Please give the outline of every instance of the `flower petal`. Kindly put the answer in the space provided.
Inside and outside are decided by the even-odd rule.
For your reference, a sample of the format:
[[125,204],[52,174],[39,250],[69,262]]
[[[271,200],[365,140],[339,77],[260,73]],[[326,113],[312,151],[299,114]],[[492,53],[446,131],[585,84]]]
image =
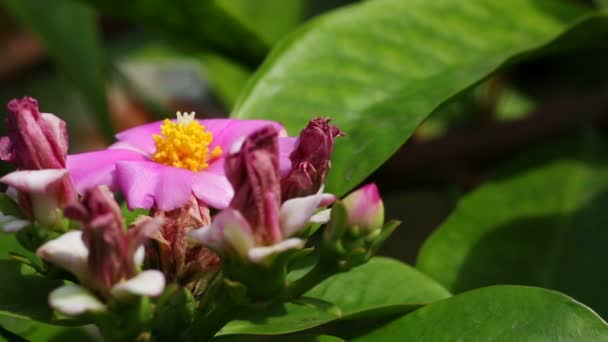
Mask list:
[[49,296],[49,303],[52,308],[65,314],[73,316],[82,314],[86,312],[93,312],[104,311],[106,308],[104,304],[100,301],[90,292],[81,286],[75,285],[64,285],[51,292]]
[[326,223],[330,220],[331,216],[331,209],[326,209],[318,212],[311,216],[309,222],[314,223],[322,224]]
[[45,193],[51,185],[59,181],[68,174],[68,169],[44,169],[42,170],[35,170],[15,171],[8,174],[1,178],[0,177],[0,182],[4,183],[20,191],[28,193]]
[[234,191],[232,186],[228,180],[224,175],[219,175],[209,172],[204,171],[196,173],[194,183],[192,186],[192,191],[197,198],[213,208],[220,209],[227,208],[234,195]]
[[158,296],[163,292],[165,285],[165,279],[163,273],[157,270],[147,270],[140,273],[134,277],[124,282],[119,283],[113,286],[110,293],[117,299],[123,299],[128,298],[133,295],[144,296],[149,296],[153,297]]
[[14,216],[5,214],[0,212],[0,228],[3,232],[8,233],[14,233],[22,229],[31,223],[27,220],[18,218]]
[[133,256],[134,258],[134,264],[138,267],[139,267],[143,264],[145,257],[145,247],[143,246],[141,246],[137,248]]
[[53,240],[47,242],[37,249],[36,254],[47,261],[65,269],[76,276],[84,283],[88,278],[88,270],[87,266],[88,250],[82,239],[82,231],[70,231]]
[[293,151],[296,147],[298,142],[298,138],[294,137],[284,137],[278,139],[279,151],[279,164],[280,176],[282,177],[288,174],[292,167],[290,156]]
[[220,254],[235,253],[242,258],[246,258],[250,249],[254,247],[254,240],[253,233],[249,224],[237,209],[228,208],[216,215],[212,224],[189,232],[189,237],[199,243],[204,245]]
[[291,249],[298,249],[304,247],[305,241],[301,239],[297,238],[291,238],[270,246],[264,247],[256,247],[249,250],[248,256],[250,261],[254,263],[261,264],[265,262],[269,258],[273,256],[281,253]]
[[261,128],[268,126],[274,127],[279,134],[279,136],[286,136],[286,132],[283,126],[279,123],[267,120],[250,120],[228,119],[206,119],[198,121],[213,133],[213,141],[212,146],[220,146],[225,153],[229,152],[234,142],[240,139],[244,136],[247,136]]
[[189,201],[190,196],[194,193],[196,197],[212,207],[220,209],[227,207],[233,196],[233,191],[231,185],[225,177],[207,171],[195,172],[188,170],[146,161],[118,161],[116,165],[116,175],[118,182],[118,187],[126,198],[129,209],[140,208],[150,209],[155,203],[161,210],[169,211],[180,207]]
[[100,151],[71,155],[67,156],[67,167],[78,192],[82,194],[87,189],[101,185],[108,185],[112,190],[116,190],[118,186],[115,173],[115,165],[117,161],[126,160],[137,160],[142,161],[148,159],[140,153],[125,149],[109,149]]
[[280,218],[281,226],[284,236],[290,236],[296,233],[308,223],[309,223],[313,215],[318,208],[329,205],[335,200],[335,196],[331,194],[321,193],[318,194],[290,199],[283,203],[280,209]]

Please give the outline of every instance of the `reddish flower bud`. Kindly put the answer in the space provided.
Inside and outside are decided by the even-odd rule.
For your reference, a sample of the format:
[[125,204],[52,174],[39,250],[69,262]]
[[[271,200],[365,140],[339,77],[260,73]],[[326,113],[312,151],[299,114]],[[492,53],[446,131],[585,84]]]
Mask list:
[[342,200],[348,216],[348,224],[351,226],[357,226],[361,231],[370,233],[377,230],[381,229],[384,223],[384,206],[377,187],[375,183],[370,183],[351,193]]
[[180,208],[170,211],[164,211],[157,209],[153,209],[151,215],[156,218],[161,218],[164,222],[161,228],[147,244],[146,252],[153,267],[161,270],[169,280],[175,281],[187,287],[194,292],[200,288],[205,288],[206,281],[220,270],[220,260],[213,252],[203,246],[190,244],[185,237],[192,230],[211,223],[210,215],[208,207],[199,205],[196,198],[192,196],[190,202]]
[[268,126],[257,131],[246,138],[239,151],[227,157],[225,166],[227,176],[235,190],[235,194],[229,206],[239,211],[251,226],[257,243],[264,244],[271,244],[281,241],[283,237],[279,226],[280,190],[278,155],[278,134],[274,128]]
[[127,231],[125,229],[120,209],[110,192],[100,187],[89,189],[84,195],[81,203],[74,203],[65,208],[64,212],[65,216],[83,222],[83,233],[82,238],[89,252],[88,259],[88,267],[91,273],[91,287],[105,295],[114,284],[132,277],[137,273],[136,251],[146,240],[154,235],[162,222],[150,218],[139,220],[135,226]]
[[295,150],[291,153],[290,158],[292,165],[292,170],[281,180],[282,196],[283,201],[291,198],[305,196],[316,193],[324,183],[328,171],[330,167],[330,160],[334,145],[334,138],[343,134],[337,126],[330,126],[331,119],[315,118],[309,122],[308,126],[302,130]]
[[38,109],[38,102],[34,99],[27,96],[20,100],[14,99],[8,103],[9,114],[7,119],[8,129],[8,135],[0,138],[0,159],[14,163],[18,170],[60,169],[66,167],[66,157],[68,146],[68,141],[65,122],[54,115],[49,113],[40,113]]

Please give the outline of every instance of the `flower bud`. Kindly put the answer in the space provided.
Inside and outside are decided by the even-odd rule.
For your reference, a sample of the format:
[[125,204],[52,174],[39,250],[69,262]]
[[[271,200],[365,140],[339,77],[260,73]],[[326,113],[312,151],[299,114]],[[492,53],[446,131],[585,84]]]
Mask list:
[[154,235],[163,221],[150,218],[138,220],[132,228],[126,231],[123,222],[120,208],[113,198],[110,192],[101,187],[96,187],[87,191],[82,198],[82,203],[74,203],[65,208],[64,212],[65,216],[83,222],[83,228],[82,239],[89,252],[88,261],[88,267],[91,273],[91,282],[90,286],[102,294],[107,295],[113,285],[136,275],[138,264],[144,259],[137,256],[138,250],[146,240]]
[[375,183],[370,183],[353,192],[344,198],[342,202],[346,210],[348,219],[348,225],[353,226],[357,226],[361,231],[369,233],[381,229],[384,223],[384,206],[377,187]]
[[308,126],[302,130],[295,150],[291,153],[290,158],[292,165],[292,170],[281,180],[282,196],[283,201],[292,198],[306,196],[316,193],[324,183],[325,179],[330,167],[330,159],[333,152],[334,142],[334,138],[343,134],[337,126],[329,126],[330,119],[315,118],[309,122]]
[[8,135],[0,138],[0,159],[11,162],[20,170],[61,169],[66,168],[66,157],[68,146],[68,142],[65,122],[54,115],[49,113],[40,113],[38,109],[38,102],[34,99],[27,96],[20,100],[14,99],[8,105],[9,113],[7,121],[8,127]]
[[269,126],[257,131],[247,137],[239,151],[227,157],[225,167],[227,176],[235,190],[235,194],[229,206],[239,211],[252,228],[256,241],[265,244],[272,244],[281,241],[283,237],[279,226],[280,188],[278,156],[278,134],[273,127]]

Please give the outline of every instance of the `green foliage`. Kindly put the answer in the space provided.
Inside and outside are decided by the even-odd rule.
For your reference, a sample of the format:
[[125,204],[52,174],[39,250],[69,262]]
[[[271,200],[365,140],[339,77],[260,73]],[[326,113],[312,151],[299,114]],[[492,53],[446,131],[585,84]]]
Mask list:
[[49,54],[59,68],[73,83],[83,95],[101,130],[108,141],[113,140],[113,130],[109,118],[105,90],[105,58],[97,31],[97,21],[94,13],[88,8],[71,0],[3,0],[3,4],[25,26],[36,34],[43,43]]
[[393,321],[385,326],[354,340],[363,342],[380,341],[424,341],[434,342],[459,340],[474,341],[602,341],[608,339],[608,326],[593,311],[564,295],[556,292],[537,288],[513,286],[497,286],[472,291],[427,306]]
[[176,2],[165,0],[134,0],[130,1],[110,0],[80,0],[109,14],[127,18],[147,28],[160,33],[173,41],[178,42],[185,47],[200,49],[206,48],[217,52],[250,68],[256,67],[264,57],[268,50],[268,45],[254,32],[243,24],[228,11],[216,0],[188,0]]
[[328,188],[333,193],[342,194],[360,182],[402,145],[421,121],[444,102],[480,80],[518,55],[540,48],[560,35],[584,12],[563,2],[524,0],[505,1],[477,0],[472,1],[376,0],[340,9],[311,21],[278,44],[259,71],[232,114],[236,118],[264,118],[282,121],[293,135],[314,115],[331,116],[347,135],[336,146]]
[[[260,340],[268,342],[279,342],[287,340],[291,342],[340,342],[345,340],[334,336],[324,335],[302,334],[294,334],[294,335],[265,337]],[[247,342],[252,341],[253,337],[244,335],[242,336],[223,336],[215,339],[212,341],[223,342]]]
[[16,318],[29,319],[45,322],[53,322],[53,311],[48,305],[48,294],[54,289],[60,286],[62,282],[47,279],[35,273],[33,269],[29,267],[12,260],[0,260],[0,302],[0,316],[7,316]]
[[427,303],[451,296],[445,289],[414,269],[398,261],[386,258],[376,257],[369,262],[348,272],[333,276],[306,293],[301,302],[276,305],[263,310],[255,310],[226,325],[218,335],[235,334],[284,334],[303,330],[341,319],[360,317],[372,317],[409,311]]
[[462,199],[454,213],[427,241],[420,252],[417,267],[439,281],[455,293],[492,284],[517,284],[534,285],[560,290],[596,309],[604,316],[608,314],[608,297],[604,288],[608,275],[602,271],[608,267],[608,260],[605,247],[608,243],[608,215],[606,209],[608,205],[608,169],[607,165],[608,143],[588,132],[582,139],[552,146],[524,156],[493,180]]
[[245,0],[217,0],[218,5],[223,8],[240,22],[254,32],[267,43],[273,43],[295,27],[302,19],[306,5],[304,0],[292,0],[288,1],[280,0],[259,0],[255,1]]

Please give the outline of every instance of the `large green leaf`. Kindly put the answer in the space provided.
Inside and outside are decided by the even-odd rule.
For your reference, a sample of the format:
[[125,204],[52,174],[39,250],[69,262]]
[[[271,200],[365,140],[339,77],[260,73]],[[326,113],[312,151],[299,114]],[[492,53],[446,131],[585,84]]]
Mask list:
[[512,284],[535,285],[559,290],[591,306],[604,316],[608,315],[608,273],[603,271],[608,269],[608,210],[608,144],[589,132],[581,139],[549,147],[522,157],[495,179],[463,198],[455,211],[422,247],[418,260],[418,268],[439,281],[453,291],[457,292],[492,284]]
[[422,308],[393,321],[355,341],[430,341],[434,342],[447,341],[608,341],[608,327],[604,321],[588,308],[566,296],[557,292],[537,288],[514,286],[498,286],[475,290]]
[[70,0],[3,0],[3,4],[28,28],[34,32],[42,41],[49,54],[62,72],[71,80],[84,97],[88,105],[105,137],[111,142],[114,138],[113,129],[109,118],[105,90],[105,58],[96,27],[97,23],[95,14],[85,6]]
[[452,0],[374,0],[339,9],[309,22],[280,43],[265,62],[241,99],[232,115],[239,118],[264,118],[282,121],[292,134],[296,134],[314,115],[331,116],[347,135],[337,143],[333,159],[333,169],[328,182],[329,191],[341,194],[356,185],[387,159],[408,138],[419,123],[445,101],[482,79],[507,62],[522,54],[542,47],[566,31],[583,12],[567,2],[551,0],[515,0],[505,1],[483,0],[456,1]]
[[306,293],[302,304],[287,304],[271,307],[264,311],[253,311],[242,317],[231,322],[220,331],[219,335],[234,334],[283,334],[303,330],[340,319],[368,316],[375,316],[408,311],[421,305],[448,297],[449,292],[425,276],[407,265],[389,258],[376,257],[366,264],[345,273],[333,276]]

